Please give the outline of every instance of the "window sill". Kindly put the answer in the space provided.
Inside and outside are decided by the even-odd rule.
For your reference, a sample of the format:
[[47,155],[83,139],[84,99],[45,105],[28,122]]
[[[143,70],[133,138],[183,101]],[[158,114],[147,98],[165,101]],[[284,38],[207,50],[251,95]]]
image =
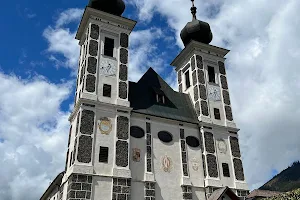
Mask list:
[[219,84],[212,82],[208,82],[209,85],[216,86],[221,86]]
[[109,56],[102,54],[100,55],[104,58],[109,58],[114,60],[116,61],[118,60],[114,57]]

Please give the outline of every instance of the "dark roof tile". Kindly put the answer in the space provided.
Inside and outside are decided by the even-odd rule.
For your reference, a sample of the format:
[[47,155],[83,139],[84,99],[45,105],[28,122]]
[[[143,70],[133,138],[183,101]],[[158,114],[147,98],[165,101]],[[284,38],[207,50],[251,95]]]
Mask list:
[[[173,90],[153,69],[149,67],[149,69],[136,84],[135,82],[129,82],[129,97],[130,105],[133,109],[133,112],[171,119],[181,121],[193,123],[199,123],[190,98],[188,94],[180,93]],[[157,103],[156,98],[156,94],[163,95],[165,96],[165,104],[161,104]]]

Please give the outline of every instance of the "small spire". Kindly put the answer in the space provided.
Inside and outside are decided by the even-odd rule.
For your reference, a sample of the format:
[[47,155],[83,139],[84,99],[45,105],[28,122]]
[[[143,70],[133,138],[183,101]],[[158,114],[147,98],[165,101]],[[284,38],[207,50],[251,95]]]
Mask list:
[[192,2],[191,12],[193,17],[193,21],[194,20],[198,19],[196,17],[197,9],[194,4],[194,0],[191,0]]

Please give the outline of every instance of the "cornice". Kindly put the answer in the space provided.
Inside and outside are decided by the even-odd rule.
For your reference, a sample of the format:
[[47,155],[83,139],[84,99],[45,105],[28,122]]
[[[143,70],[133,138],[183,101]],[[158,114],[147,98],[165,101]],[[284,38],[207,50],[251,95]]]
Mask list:
[[[224,58],[229,51],[229,50],[211,45],[207,44],[206,44],[192,40],[180,53],[172,62],[171,65],[172,66],[176,67],[176,71],[179,66],[180,68],[182,64],[188,57],[188,59],[190,58],[192,53],[196,51],[207,53],[209,55],[219,57],[224,59]],[[214,54],[209,54],[212,53]]]
[[79,99],[76,103],[74,107],[73,111],[69,117],[68,119],[71,123],[74,119],[74,118],[76,115],[81,106],[86,106],[82,104],[88,104],[93,105],[96,107],[93,109],[98,109],[102,107],[107,109],[111,109],[116,111],[117,113],[120,110],[130,112],[132,111],[132,108],[130,107],[123,106],[116,104],[103,103],[103,102],[91,100],[85,99]]
[[133,20],[127,18],[114,15],[98,10],[88,7],[86,7],[82,18],[80,24],[75,38],[78,40],[80,40],[85,30],[88,20],[91,19],[102,21],[102,20],[106,21],[111,24],[123,29],[127,30],[130,32],[133,30],[137,22]]

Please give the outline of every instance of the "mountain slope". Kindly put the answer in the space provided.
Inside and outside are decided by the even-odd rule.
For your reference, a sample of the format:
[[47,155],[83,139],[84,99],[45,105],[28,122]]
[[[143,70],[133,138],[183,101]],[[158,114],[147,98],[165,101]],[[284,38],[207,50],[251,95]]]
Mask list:
[[299,200],[300,198],[300,189],[295,190],[290,192],[284,193],[274,197],[271,197],[264,200]]
[[269,190],[276,191],[285,192],[294,190],[298,188],[300,188],[300,162],[298,161],[299,162],[294,162],[292,165],[278,174],[269,181],[266,183],[261,187],[259,189],[265,190]]

